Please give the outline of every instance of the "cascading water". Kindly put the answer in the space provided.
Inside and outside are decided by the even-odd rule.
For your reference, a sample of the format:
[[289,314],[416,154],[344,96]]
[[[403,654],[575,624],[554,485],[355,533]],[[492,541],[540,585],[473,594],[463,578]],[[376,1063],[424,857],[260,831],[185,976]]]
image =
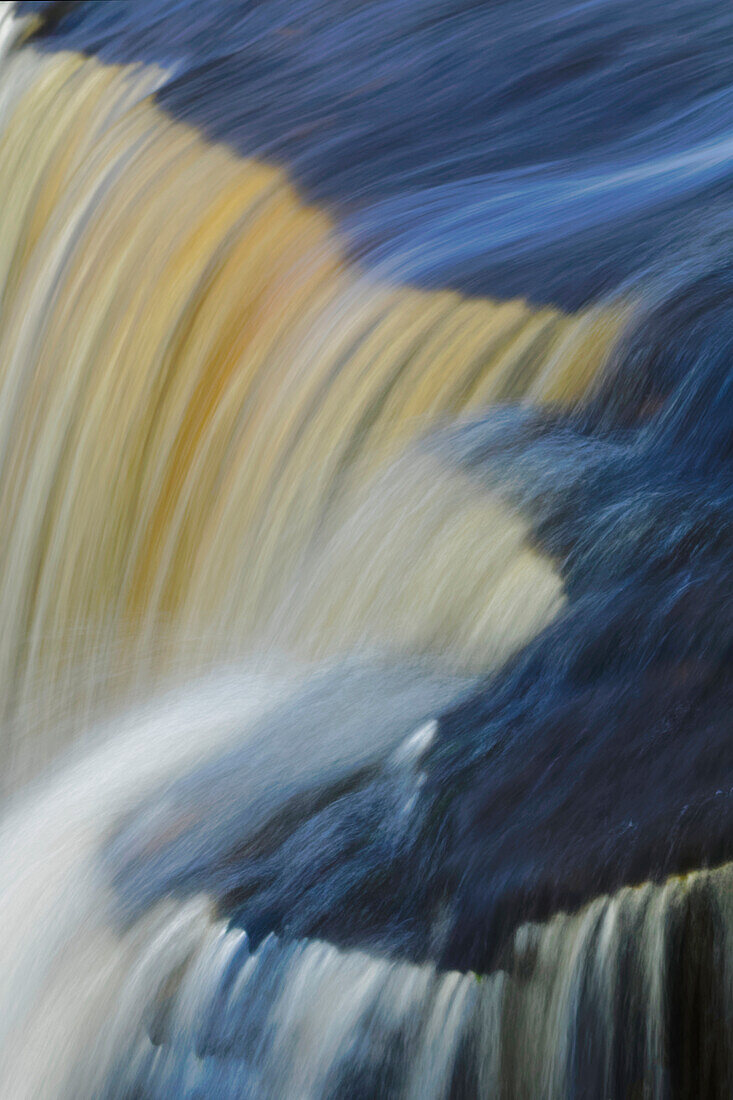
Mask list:
[[150,1098],[728,1097],[733,1090],[733,587],[733,265],[733,16],[724,0],[459,3],[192,0],[4,4],[0,16],[0,761],[0,1098]]

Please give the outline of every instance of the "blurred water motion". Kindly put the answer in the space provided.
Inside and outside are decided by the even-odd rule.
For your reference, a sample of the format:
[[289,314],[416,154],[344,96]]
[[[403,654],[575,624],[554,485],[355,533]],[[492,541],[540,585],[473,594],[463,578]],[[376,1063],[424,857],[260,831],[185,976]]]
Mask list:
[[0,1097],[146,1098],[728,1097],[733,1091],[733,379],[733,14],[724,0],[452,2],[111,1],[3,4],[0,10],[0,701],[0,928]]

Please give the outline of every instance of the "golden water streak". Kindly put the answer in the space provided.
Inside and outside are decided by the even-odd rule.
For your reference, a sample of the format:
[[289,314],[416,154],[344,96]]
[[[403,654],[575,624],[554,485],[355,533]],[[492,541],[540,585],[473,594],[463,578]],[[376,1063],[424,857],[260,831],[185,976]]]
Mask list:
[[[358,558],[365,539],[372,555],[390,553],[349,604],[362,573],[352,568],[336,587],[347,626],[339,629],[339,603],[331,600],[305,631],[311,653],[357,642],[382,643],[479,664],[490,663],[491,614],[502,579],[496,556],[481,553],[497,532],[497,508],[445,472],[424,482],[433,522],[432,553],[421,554],[409,505],[364,514],[370,479],[434,422],[502,400],[575,402],[596,375],[624,319],[621,311],[594,309],[576,317],[514,301],[501,303],[387,284],[346,262],[338,232],[325,212],[304,203],[282,170],[207,143],[194,129],[163,114],[150,97],[163,75],[151,67],[117,67],[65,52],[46,56],[25,45],[6,60],[0,73],[0,187],[5,197],[0,254],[0,500],[4,534],[0,552],[0,679],[9,712],[94,654],[116,652],[116,673],[124,679],[120,644],[132,638],[132,652],[162,651],[162,637],[226,637],[228,649],[260,637],[279,621],[282,645],[299,644],[282,613],[282,600],[292,604],[305,560],[312,577],[322,545],[331,567]],[[403,566],[422,577],[414,593],[404,586],[394,637],[375,576],[387,577],[387,563],[396,584]],[[542,581],[532,630],[558,607],[559,583],[550,567],[525,546],[522,555]],[[337,525],[351,529],[353,545],[334,552]],[[459,630],[458,613],[473,620]]]

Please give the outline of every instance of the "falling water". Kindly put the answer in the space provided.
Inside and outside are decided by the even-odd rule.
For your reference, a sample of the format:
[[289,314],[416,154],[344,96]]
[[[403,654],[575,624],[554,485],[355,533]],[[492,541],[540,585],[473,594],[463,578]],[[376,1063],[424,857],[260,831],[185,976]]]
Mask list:
[[733,1084],[733,751],[730,737],[733,544],[730,208],[733,178],[733,21],[724,4],[561,3],[473,8],[458,4],[190,4],[3,4],[0,19],[0,678],[3,817],[0,826],[0,1096],[13,1098],[344,1097],[727,1097]]

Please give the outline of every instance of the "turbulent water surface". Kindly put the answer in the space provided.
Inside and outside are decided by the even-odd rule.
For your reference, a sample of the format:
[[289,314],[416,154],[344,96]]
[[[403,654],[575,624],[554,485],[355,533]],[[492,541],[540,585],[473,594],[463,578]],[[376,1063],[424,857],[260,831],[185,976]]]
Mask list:
[[724,1098],[733,1095],[733,12],[728,0],[359,0],[95,0],[1,4],[0,36],[0,1096],[9,1100],[447,1098]]

